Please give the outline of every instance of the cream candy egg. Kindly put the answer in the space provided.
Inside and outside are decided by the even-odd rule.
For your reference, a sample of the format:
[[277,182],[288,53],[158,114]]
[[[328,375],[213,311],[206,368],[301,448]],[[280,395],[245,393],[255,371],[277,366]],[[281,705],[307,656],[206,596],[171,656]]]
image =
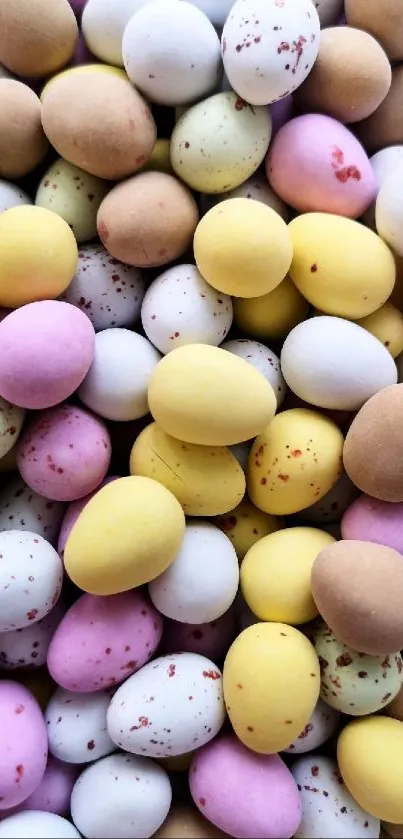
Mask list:
[[360,807],[350,794],[345,786],[335,761],[322,755],[300,757],[294,764],[291,770],[298,785],[302,802],[302,820],[294,839],[331,839],[336,836],[342,839],[379,839],[380,822]]
[[292,755],[301,754],[315,750],[331,738],[337,729],[340,721],[340,713],[335,709],[326,704],[323,700],[319,699],[311,716],[309,721],[299,736],[284,752]]
[[97,232],[96,219],[98,208],[110,187],[108,183],[60,158],[51,165],[42,178],[38,186],[35,199],[35,204],[53,211],[59,215],[69,224],[78,242],[85,242],[94,238]]
[[[376,187],[376,194],[378,194],[383,183],[389,175],[393,174],[403,161],[403,145],[393,145],[380,150],[369,158],[372,169],[375,177]],[[376,197],[370,206],[363,215],[363,222],[373,230],[376,230],[375,217]]]
[[289,211],[286,205],[273,190],[262,173],[258,172],[248,178],[243,184],[228,192],[212,195],[205,195],[201,196],[201,207],[204,215],[211,207],[220,202],[232,198],[248,198],[262,203],[276,211],[286,222],[289,218]]
[[172,794],[169,778],[164,769],[153,761],[143,756],[139,757],[122,753],[118,753],[104,758],[85,769],[78,779],[73,789],[71,801],[72,818],[81,835],[93,839],[118,836],[134,839],[147,839],[152,836],[164,821],[170,809]]
[[147,389],[153,372],[160,359],[160,355],[153,345],[144,337],[134,332],[120,328],[112,328],[96,333],[94,358],[90,368],[78,391],[78,395],[81,401],[100,416],[109,420],[127,421],[144,417],[148,412]]
[[2,759],[0,769],[0,780],[1,810],[20,804],[30,795],[39,784],[45,771],[48,751],[46,728],[40,707],[29,690],[14,681],[2,680],[0,684],[0,733],[2,748]]
[[24,668],[30,669],[41,667],[46,664],[48,649],[53,635],[65,612],[63,604],[59,601],[51,611],[43,618],[25,627],[0,633],[0,669],[9,671]]
[[52,610],[60,596],[62,584],[63,573],[61,561],[53,547],[40,536],[34,533],[14,530],[0,533],[0,551],[2,558],[0,569],[0,585],[2,589],[2,606],[0,620],[0,631],[4,632],[29,626],[33,622],[39,621]]
[[31,199],[25,191],[18,186],[6,180],[0,179],[0,213],[13,207],[32,203]]
[[87,0],[83,10],[81,22],[82,31],[87,45],[91,52],[101,60],[109,64],[123,67],[122,46],[122,40],[125,28],[132,16],[140,9],[154,0]]
[[0,531],[9,530],[28,530],[41,536],[53,545],[57,543],[58,536],[64,512],[64,505],[60,502],[50,501],[32,490],[28,486],[20,477],[16,476],[11,479],[0,492]]
[[316,10],[311,0],[290,0],[280,3],[276,0],[238,0],[232,8],[223,28],[221,44],[224,68],[232,87],[238,95],[254,106],[265,105],[275,102],[297,89],[307,76],[316,59],[320,42],[320,21]]
[[25,412],[22,408],[10,403],[0,396],[0,457],[4,457],[8,453],[18,440],[25,417]]
[[402,233],[403,211],[403,203],[401,190],[403,186],[403,161],[382,183],[376,199],[375,214],[376,230],[381,237],[399,256],[403,256],[403,237]]
[[264,345],[255,341],[244,339],[236,339],[222,343],[221,348],[242,358],[255,367],[266,378],[273,388],[276,396],[278,408],[282,403],[286,393],[286,384],[282,374],[279,359],[274,352]]
[[77,269],[74,278],[60,299],[70,303],[83,310],[92,323],[96,331],[113,327],[122,327],[131,326],[138,318],[145,291],[144,278],[140,269],[122,263],[114,258],[99,244],[82,246],[79,251]]
[[150,757],[171,757],[184,754],[202,746],[214,738],[224,723],[225,715],[221,673],[213,662],[203,656],[192,653],[181,653],[160,657],[141,668],[139,672],[130,677],[117,691],[111,701],[107,715],[108,733],[116,745],[133,754],[140,754]]
[[149,584],[150,597],[158,610],[167,617],[186,623],[205,623],[217,619],[225,613],[235,599],[239,582],[239,570],[237,554],[231,542],[223,532],[208,521],[188,521],[183,543],[174,561],[165,572]]
[[[124,65],[129,78],[136,87],[151,101],[167,106],[175,106],[189,104],[208,95],[217,86],[221,73],[220,43],[214,28],[207,16],[192,4],[178,4],[178,0],[153,0],[155,2],[146,4],[131,18],[125,29],[122,42],[122,50]],[[143,49],[146,42],[147,50]]]
[[106,716],[111,697],[110,691],[102,690],[89,694],[76,693],[58,688],[49,701],[44,716],[47,727],[47,732],[50,752],[57,758],[68,763],[81,764],[92,762],[114,751],[115,747],[107,734],[106,721]]
[[152,282],[144,297],[141,310],[142,325],[147,336],[157,349],[164,354],[179,346],[190,343],[203,343],[218,346],[226,336],[231,326],[233,314],[232,301],[230,297],[215,290],[206,282],[193,264],[181,264],[167,270]]
[[22,835],[28,839],[76,839],[81,835],[71,822],[64,818],[56,814],[44,811],[35,810],[31,810],[26,812],[21,812],[7,818],[0,822],[0,837],[4,837],[4,839],[19,839]]
[[395,362],[383,344],[366,330],[356,324],[342,318],[319,316],[310,319],[298,325],[290,332],[285,341],[281,353],[281,369],[286,382],[294,393],[303,400],[317,407],[340,410],[357,410],[373,395],[384,388],[397,383],[397,370]]

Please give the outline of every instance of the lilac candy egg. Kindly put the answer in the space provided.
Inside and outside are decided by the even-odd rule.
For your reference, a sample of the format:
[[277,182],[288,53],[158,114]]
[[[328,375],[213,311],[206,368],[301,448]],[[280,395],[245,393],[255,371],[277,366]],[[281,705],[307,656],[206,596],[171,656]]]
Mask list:
[[169,619],[164,620],[163,648],[165,653],[190,652],[205,656],[215,662],[226,653],[235,635],[235,611],[231,608],[220,617],[210,623],[198,624],[188,624]]
[[79,35],[72,58],[68,66],[80,66],[86,64],[94,64],[98,63],[98,59],[90,52],[87,45],[81,32],[79,32]]
[[106,597],[84,594],[71,607],[59,625],[52,639],[48,653],[48,669],[55,682],[69,691],[92,692],[118,684],[144,665],[156,650],[162,635],[162,618],[140,591],[132,591]]
[[53,547],[40,536],[34,533],[15,530],[0,532],[0,588],[1,594],[0,633],[29,626],[49,614],[59,599],[63,578],[63,570],[61,560]]
[[335,732],[338,726],[340,719],[340,713],[336,710],[319,699],[309,721],[299,736],[284,752],[292,754],[300,754],[312,751],[320,746],[328,740]]
[[107,712],[111,698],[111,690],[98,691],[91,693],[74,693],[59,687],[52,696],[47,706],[45,714],[50,752],[56,757],[68,763],[77,764],[83,764],[91,762],[112,752],[116,749],[107,732],[106,719]]
[[270,105],[269,108],[272,121],[272,140],[281,127],[291,119],[293,111],[294,104],[292,95],[288,95],[282,99],[275,102]]
[[67,540],[74,525],[82,511],[88,503],[101,488],[117,478],[115,476],[110,476],[103,481],[95,490],[79,500],[71,502],[68,507],[61,523],[57,548],[58,552],[63,560],[64,552]]
[[0,531],[9,530],[27,530],[40,535],[53,545],[57,542],[59,532],[65,507],[61,502],[51,501],[35,492],[18,475],[12,478],[0,492]]
[[87,316],[70,304],[54,300],[43,300],[25,305],[12,312],[0,322],[0,395],[15,405],[30,409],[44,409],[60,403],[70,396],[82,382],[92,362],[94,354],[95,331]]
[[196,805],[206,818],[221,830],[238,839],[247,839],[253,835],[257,839],[288,839],[293,836],[301,821],[301,805],[297,786],[289,770],[278,755],[263,755],[250,751],[231,734],[216,739],[197,752],[192,761],[189,776],[191,794]]
[[293,119],[280,129],[269,150],[266,160],[266,174],[272,188],[284,201],[300,212],[327,212],[355,219],[359,217],[371,203],[376,193],[376,181],[371,165],[364,149],[352,133],[341,123],[331,117],[319,114],[307,114]]
[[104,423],[87,410],[66,404],[40,413],[29,422],[20,439],[17,456],[18,467],[23,478],[30,488],[49,499],[60,501],[72,501],[83,497],[96,488],[103,480],[108,470],[111,454],[111,446],[108,432]]
[[356,499],[345,512],[341,524],[342,538],[350,540],[362,540],[388,546],[403,554],[403,503],[392,503],[378,500],[363,494]]
[[16,682],[5,680],[0,682],[0,736],[1,750],[0,773],[0,810],[9,808],[19,804],[27,798],[39,786],[45,771],[48,752],[46,726],[39,706],[29,690]]
[[45,772],[39,785],[27,799],[18,806],[0,812],[0,819],[22,811],[31,810],[54,813],[62,816],[67,814],[69,810],[72,789],[81,769],[72,764],[65,763],[55,758],[49,754]]
[[51,639],[66,610],[60,600],[53,609],[42,619],[27,626],[14,630],[0,633],[0,670],[13,670],[19,668],[29,669],[42,667],[46,663],[48,650]]

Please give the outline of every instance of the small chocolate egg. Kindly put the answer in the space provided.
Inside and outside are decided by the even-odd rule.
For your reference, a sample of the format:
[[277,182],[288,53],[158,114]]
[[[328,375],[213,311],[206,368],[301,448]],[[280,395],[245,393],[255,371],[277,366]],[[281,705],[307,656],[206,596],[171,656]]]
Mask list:
[[340,722],[340,713],[319,699],[311,716],[309,721],[299,736],[284,752],[293,755],[301,754],[312,751],[316,749],[330,739],[335,732]]
[[403,554],[403,503],[392,503],[381,501],[366,495],[359,495],[344,513],[341,523],[342,538],[348,540],[363,540],[390,547]]
[[235,323],[247,336],[262,340],[267,339],[279,340],[285,337],[295,326],[306,318],[310,307],[308,302],[300,293],[288,275],[271,291],[262,296],[249,298],[234,298],[233,302]]
[[239,560],[243,559],[245,555],[253,545],[264,537],[279,530],[283,527],[283,520],[279,518],[263,512],[256,507],[245,497],[239,505],[225,515],[213,519],[213,523],[217,525],[226,534],[233,544]]
[[314,4],[320,19],[321,27],[322,31],[326,27],[332,26],[338,22],[342,16],[344,4],[344,0],[314,0]]
[[47,153],[49,145],[42,128],[41,119],[41,105],[39,99],[32,89],[21,82],[10,79],[0,79],[0,108],[2,116],[0,130],[0,175],[6,178],[15,179],[26,175],[39,165]]
[[[403,92],[403,68],[401,64],[393,66],[391,85],[387,94],[377,109],[368,117],[354,126],[359,138],[368,152],[374,152],[387,146],[403,143],[403,113],[400,108]],[[383,6],[382,14],[386,13]]]
[[309,507],[301,511],[301,518],[307,521],[323,525],[340,521],[342,515],[356,497],[358,490],[350,480],[344,471],[337,482],[325,496],[317,502]]
[[260,343],[244,339],[235,339],[221,344],[221,348],[236,355],[245,360],[257,369],[267,380],[271,385],[275,393],[278,407],[282,404],[286,394],[286,384],[282,374],[279,359],[272,350]]
[[[370,157],[370,163],[375,177],[376,185],[376,194],[378,194],[383,183],[390,174],[393,174],[396,169],[403,161],[403,145],[394,145],[381,150]],[[374,200],[363,215],[362,222],[373,230],[376,230],[375,217],[376,195]]]
[[0,61],[12,72],[22,77],[42,78],[53,74],[66,65],[73,55],[78,35],[78,29],[75,17],[68,0],[52,0],[51,4],[46,0],[36,0],[34,4],[29,0],[21,0],[17,3],[12,0],[2,0],[0,11]]
[[376,311],[368,316],[357,321],[357,324],[364,328],[380,341],[381,341],[393,358],[397,358],[403,351],[403,315],[395,305],[388,301]]
[[24,205],[33,203],[30,197],[22,188],[6,180],[0,179],[0,213],[12,208],[12,207]]
[[403,222],[403,210],[401,201],[401,197],[403,184],[403,163],[396,167],[393,173],[386,178],[381,185],[376,199],[375,212],[375,220],[377,232],[381,238],[385,241],[394,252],[403,258],[403,236],[401,230]]
[[205,819],[194,806],[179,804],[174,804],[171,809],[165,822],[154,835],[154,839],[220,839],[226,835],[212,824]]
[[122,39],[126,25],[134,14],[141,8],[154,0],[120,0],[116,2],[109,0],[77,0],[84,6],[81,21],[81,28],[87,45],[91,52],[101,60],[113,65],[123,67],[122,46]]
[[36,193],[35,204],[53,211],[62,217],[69,225],[79,243],[85,242],[96,237],[97,231],[96,219],[98,209],[109,188],[109,184],[64,160],[59,158],[47,171],[40,182]]
[[403,58],[402,40],[403,36],[403,25],[399,0],[385,0],[381,5],[375,0],[368,0],[364,3],[360,0],[345,0],[345,12],[348,24],[371,33],[384,48],[390,58],[396,61]]
[[203,216],[210,209],[218,203],[225,200],[233,198],[246,198],[261,202],[272,209],[288,223],[289,217],[289,210],[285,204],[273,190],[262,173],[258,172],[249,178],[241,185],[228,192],[206,195],[201,195],[201,207]]

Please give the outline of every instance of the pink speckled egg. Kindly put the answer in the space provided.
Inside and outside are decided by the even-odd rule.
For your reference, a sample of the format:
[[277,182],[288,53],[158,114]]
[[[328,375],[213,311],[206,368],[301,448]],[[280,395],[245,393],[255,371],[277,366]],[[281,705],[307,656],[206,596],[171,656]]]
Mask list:
[[42,412],[32,419],[21,436],[18,447],[17,458],[18,467],[23,478],[30,488],[49,499],[60,501],[72,501],[83,497],[94,490],[103,480],[108,470],[111,454],[111,446],[108,432],[104,423],[87,410],[66,404]]
[[87,504],[94,496],[98,490],[117,478],[117,476],[110,476],[103,481],[95,490],[79,500],[71,502],[68,507],[62,520],[59,535],[57,550],[63,560],[64,550],[69,536],[72,529],[80,514]]
[[250,751],[231,734],[216,739],[197,751],[192,761],[189,775],[190,789],[194,802],[204,816],[217,827],[236,839],[247,839],[253,835],[257,839],[288,839],[295,834],[301,819],[301,804],[297,785],[286,765],[278,755],[263,755]]
[[45,409],[60,403],[70,396],[80,385],[89,369],[94,356],[95,331],[88,317],[74,306],[60,301],[45,300],[30,303],[15,310],[0,322],[0,395],[13,404],[30,409]]
[[324,212],[342,215],[354,219],[359,217],[371,203],[376,193],[375,177],[369,160],[364,149],[356,138],[343,124],[332,118],[321,114],[307,114],[293,119],[280,129],[269,150],[266,160],[266,174],[272,188],[284,201],[300,212]]
[[46,725],[40,708],[30,691],[16,682],[5,680],[0,682],[0,737],[1,749],[0,772],[0,810],[9,808],[19,804],[27,798],[39,786],[45,771],[48,753]]
[[200,654],[215,662],[226,653],[235,635],[235,611],[231,608],[219,618],[208,623],[200,624],[189,624],[167,619],[164,622],[163,648],[165,653],[190,652]]
[[361,540],[388,546],[403,554],[403,503],[392,503],[379,500],[363,494],[358,497],[350,506],[344,514],[341,523],[342,538],[350,540]]
[[76,601],[61,621],[52,639],[48,653],[48,669],[55,682],[68,690],[82,692],[96,691],[119,683],[140,668],[155,652],[162,635],[162,618],[140,591],[132,591],[106,597],[85,594]]

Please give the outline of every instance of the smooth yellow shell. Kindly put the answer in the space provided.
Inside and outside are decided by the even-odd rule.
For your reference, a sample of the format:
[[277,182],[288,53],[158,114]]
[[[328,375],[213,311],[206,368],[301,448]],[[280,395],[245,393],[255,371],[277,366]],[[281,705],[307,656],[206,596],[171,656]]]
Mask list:
[[219,348],[203,344],[193,344],[176,348],[166,355],[156,366],[150,380],[148,392],[149,408],[158,425],[167,433],[181,441],[210,446],[226,446],[249,440],[264,429],[273,417],[277,407],[276,396],[270,384],[252,365],[235,355]]
[[242,560],[251,547],[265,536],[282,528],[284,524],[282,519],[276,517],[263,512],[250,502],[249,498],[244,498],[239,505],[226,514],[214,519],[213,523],[221,529],[231,541],[235,549],[239,560]]
[[290,527],[263,537],[248,551],[241,565],[240,577],[242,594],[251,611],[262,621],[276,621],[293,625],[303,624],[313,619],[319,614],[311,592],[311,570],[318,553],[335,539],[326,532],[312,527]]
[[75,275],[78,259],[77,243],[69,226],[61,217],[47,209],[29,205],[21,205],[7,210],[0,215],[0,306],[13,308],[38,300],[56,298],[66,289]]
[[403,822],[403,723],[389,717],[377,716],[369,716],[347,724],[339,736],[337,747],[338,764],[344,781],[352,796],[364,810],[381,820],[398,824]]
[[133,446],[130,457],[130,471],[132,475],[139,475],[155,479],[174,494],[187,516],[215,516],[231,510],[243,497],[245,490],[245,475],[237,460],[227,448],[200,446],[182,442],[168,435],[154,423],[150,423],[138,436]]
[[290,277],[304,297],[314,306],[326,313],[352,319],[359,319],[377,310],[389,297],[393,289],[396,272],[394,257],[390,249],[375,233],[356,221],[341,216],[323,213],[306,213],[295,218],[288,225],[293,245],[293,258],[290,270]]
[[381,341],[388,350],[394,359],[403,351],[403,315],[396,306],[389,301],[375,312],[357,321],[356,322]]
[[342,470],[343,435],[334,422],[318,412],[304,409],[290,409],[277,415],[263,433],[256,438],[249,455],[247,474],[247,492],[253,503],[265,512],[275,515],[287,515],[296,513],[314,504],[327,494],[337,481]]
[[264,754],[276,753],[288,747],[306,726],[317,702],[320,686],[320,675],[319,662],[313,647],[305,636],[295,628],[281,623],[258,623],[244,630],[230,647],[224,664],[223,677],[224,698],[231,723],[238,738],[251,750]]
[[72,529],[65,548],[64,559],[66,571],[75,584],[84,591],[96,595],[108,595],[123,592],[148,582],[161,574],[174,560],[182,542],[185,530],[185,519],[181,506],[173,495],[158,482],[144,477],[133,476],[118,479],[104,486],[87,504]]
[[286,276],[278,286],[267,294],[258,297],[246,298],[237,298],[233,299],[234,320],[237,326],[248,336],[258,339],[284,339],[293,328],[307,317],[310,305],[300,293],[290,278]]
[[153,150],[149,158],[142,168],[137,171],[137,173],[150,170],[164,172],[168,174],[174,174],[171,164],[170,157],[170,139],[157,139]]
[[211,208],[201,219],[194,234],[194,254],[198,269],[206,281],[213,287],[222,293],[247,298],[265,295],[281,283],[290,267],[292,256],[292,247],[290,234],[286,224],[279,214],[261,202],[245,198],[232,198],[224,201]]

